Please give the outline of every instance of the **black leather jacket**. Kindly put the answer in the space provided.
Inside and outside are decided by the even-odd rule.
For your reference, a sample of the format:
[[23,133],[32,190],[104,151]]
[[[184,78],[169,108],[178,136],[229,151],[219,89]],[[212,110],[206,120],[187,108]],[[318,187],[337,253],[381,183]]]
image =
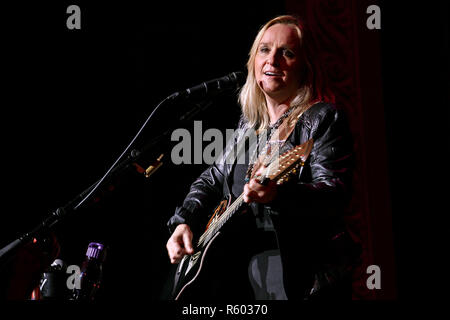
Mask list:
[[[294,286],[297,297],[302,297],[314,285],[314,280],[326,274],[326,278],[331,278],[336,268],[342,268],[341,261],[346,254],[347,245],[343,250],[341,242],[348,242],[347,237],[341,237],[345,232],[343,217],[346,207],[351,195],[351,188],[353,161],[353,144],[350,131],[344,113],[328,103],[321,102],[314,105],[304,112],[286,142],[286,146],[291,147],[301,144],[312,138],[314,143],[310,156],[296,178],[280,186],[275,201],[262,206],[255,206],[255,210],[264,210],[272,217],[278,236],[285,276],[285,286],[291,289],[287,296],[294,297]],[[178,224],[185,223],[189,225],[194,233],[203,231],[209,216],[224,194],[229,192],[229,179],[233,164],[215,163],[206,170],[194,181],[183,203],[169,220],[168,225],[171,232]],[[330,265],[337,266],[331,272]],[[345,241],[331,241],[345,238]]]

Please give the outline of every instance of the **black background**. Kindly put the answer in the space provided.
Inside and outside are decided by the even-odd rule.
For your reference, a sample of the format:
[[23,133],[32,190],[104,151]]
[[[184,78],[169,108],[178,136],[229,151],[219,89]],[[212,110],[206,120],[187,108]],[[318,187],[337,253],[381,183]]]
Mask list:
[[[244,71],[250,45],[259,27],[266,21],[283,10],[283,4],[257,2],[258,11],[253,9],[256,4],[200,4],[100,2],[91,3],[81,1],[81,30],[69,30],[66,26],[66,8],[73,2],[28,4],[16,5],[7,13],[13,16],[8,27],[4,61],[7,99],[3,102],[6,125],[2,136],[3,152],[5,210],[2,216],[2,245],[34,227],[56,208],[64,206],[101,177],[122,152],[158,103],[172,93],[239,70]],[[163,167],[149,179],[128,170],[112,182],[116,190],[102,197],[99,202],[63,220],[55,231],[61,246],[61,258],[68,264],[81,264],[89,241],[101,241],[110,247],[105,274],[105,298],[158,299],[171,269],[164,247],[169,235],[166,223],[187,192],[190,184],[207,165],[173,166],[168,152]],[[203,121],[203,132],[208,128],[234,128],[240,114],[234,96],[225,96],[212,107],[194,119]],[[165,105],[148,124],[133,148],[139,149],[170,126],[178,127],[174,113],[181,114],[191,108],[184,104],[180,106]],[[156,150],[137,161],[146,168],[158,155]],[[192,131],[192,123],[185,128]]]
[[441,254],[445,230],[439,229],[444,224],[446,208],[446,197],[448,174],[446,161],[449,145],[449,92],[448,13],[448,3],[435,1],[415,3],[381,1],[383,16],[382,39],[383,90],[386,121],[390,188],[397,272],[398,297],[403,301],[413,300],[422,301],[440,301],[443,297],[438,293],[442,285],[440,273],[444,265]]
[[[2,47],[2,182],[1,245],[5,245],[33,227],[56,208],[63,206],[102,176],[127,145],[156,105],[171,93],[238,70],[244,70],[249,48],[260,26],[275,15],[285,13],[284,3],[276,1],[254,1],[199,4],[110,2],[62,1],[57,3],[21,3],[3,8]],[[428,283],[426,267],[440,269],[440,257],[434,254],[439,242],[434,237],[446,211],[437,204],[445,198],[447,174],[448,124],[448,44],[447,3],[434,1],[419,3],[381,1],[382,14],[382,48],[384,105],[386,118],[388,156],[399,297],[422,297]],[[89,241],[103,241],[110,246],[108,281],[105,285],[108,297],[147,298],[158,299],[170,269],[164,248],[168,235],[166,222],[187,191],[190,183],[204,169],[203,165],[175,166],[166,161],[162,169],[148,180],[132,172],[121,178],[114,192],[89,209],[78,210],[77,215],[66,219],[55,231],[62,247],[61,256],[68,264],[80,264]],[[205,128],[234,128],[240,112],[233,97],[225,97],[198,118]],[[150,123],[138,143],[145,144],[159,131],[175,122],[168,109]],[[81,30],[68,30],[66,7],[74,3],[81,7]],[[153,154],[142,158],[143,167],[153,159]]]

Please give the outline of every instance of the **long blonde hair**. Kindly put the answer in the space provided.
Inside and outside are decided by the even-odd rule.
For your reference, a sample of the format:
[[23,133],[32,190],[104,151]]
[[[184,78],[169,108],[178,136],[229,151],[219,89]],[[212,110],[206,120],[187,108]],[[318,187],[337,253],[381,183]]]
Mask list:
[[241,89],[239,95],[239,102],[241,106],[243,115],[249,126],[260,130],[266,128],[270,123],[265,97],[256,80],[254,66],[257,52],[259,44],[266,30],[270,27],[276,24],[284,24],[294,26],[298,33],[300,41],[301,67],[302,81],[299,85],[296,96],[290,103],[290,107],[294,109],[287,120],[296,122],[299,116],[311,106],[318,101],[323,101],[334,102],[334,98],[327,88],[319,64],[315,62],[311,40],[304,26],[297,17],[289,15],[283,15],[274,18],[261,27],[256,37],[250,50],[247,65],[248,72],[246,82]]

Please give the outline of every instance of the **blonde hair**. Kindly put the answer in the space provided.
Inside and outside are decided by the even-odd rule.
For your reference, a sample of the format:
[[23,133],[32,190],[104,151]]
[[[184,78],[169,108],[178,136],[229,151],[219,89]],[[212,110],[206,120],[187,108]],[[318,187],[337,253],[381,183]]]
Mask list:
[[285,24],[294,27],[298,32],[300,43],[300,48],[301,72],[303,76],[296,95],[290,104],[290,108],[294,108],[287,120],[291,122],[297,121],[298,117],[312,105],[318,101],[327,100],[334,102],[331,92],[330,94],[326,88],[322,74],[318,64],[314,62],[314,55],[310,49],[312,45],[311,41],[303,25],[296,17],[289,15],[283,15],[274,18],[261,27],[256,37],[250,50],[247,65],[248,72],[246,81],[239,93],[239,102],[241,106],[243,115],[249,126],[260,130],[266,128],[270,123],[265,97],[256,80],[254,69],[255,59],[259,44],[266,30],[276,24]]

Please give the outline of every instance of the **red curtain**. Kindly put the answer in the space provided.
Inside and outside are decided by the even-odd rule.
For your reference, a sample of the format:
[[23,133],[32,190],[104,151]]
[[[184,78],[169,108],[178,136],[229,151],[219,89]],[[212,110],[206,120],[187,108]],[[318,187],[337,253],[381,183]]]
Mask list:
[[[310,29],[318,51],[318,57],[324,67],[331,86],[335,94],[337,107],[345,109],[348,116],[354,138],[357,163],[354,178],[354,194],[348,221],[354,236],[363,246],[362,264],[354,274],[354,299],[396,299],[395,266],[389,186],[387,156],[386,136],[382,89],[380,30],[367,28],[366,22],[371,14],[366,12],[368,6],[378,3],[374,1],[360,0],[342,0],[338,1],[322,0],[286,0],[287,13],[299,16]],[[381,289],[369,289],[365,283],[370,275],[366,272],[369,265],[376,265],[380,267]]]

